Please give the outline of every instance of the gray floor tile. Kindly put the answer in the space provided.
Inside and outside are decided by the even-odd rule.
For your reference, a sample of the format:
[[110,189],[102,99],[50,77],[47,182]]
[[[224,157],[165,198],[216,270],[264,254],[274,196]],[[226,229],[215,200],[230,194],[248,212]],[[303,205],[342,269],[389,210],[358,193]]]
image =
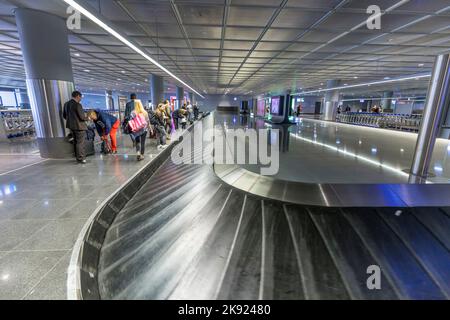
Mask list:
[[66,252],[50,252],[13,252],[9,253],[0,260],[0,274],[2,278],[0,282],[0,299],[7,300],[20,299],[24,297],[35,285],[39,283],[44,276],[54,267]]
[[93,213],[104,201],[106,197],[103,198],[86,198],[79,201],[71,208],[67,210],[64,214],[59,217],[59,219],[78,219],[83,218],[88,219]]
[[10,219],[42,219],[46,220],[51,219],[55,219],[62,215],[66,210],[78,202],[79,200],[71,198],[67,199],[48,199],[34,200],[32,207],[22,208],[23,209],[18,208],[14,211],[14,215],[10,214]]
[[46,225],[51,222],[47,220],[6,220],[4,221],[0,221],[0,251],[8,251],[20,245],[24,241],[31,237],[35,233]]
[[71,257],[71,253],[70,249],[59,262],[38,284],[25,296],[24,300],[63,300],[67,299],[67,272]]
[[35,200],[10,199],[6,199],[8,200],[0,200],[0,220],[10,219],[24,212],[28,212],[29,211],[33,208],[37,201]]
[[85,219],[79,219],[77,220],[59,220],[53,221],[26,241],[25,241],[16,249],[19,250],[71,250],[80,232],[86,221]]

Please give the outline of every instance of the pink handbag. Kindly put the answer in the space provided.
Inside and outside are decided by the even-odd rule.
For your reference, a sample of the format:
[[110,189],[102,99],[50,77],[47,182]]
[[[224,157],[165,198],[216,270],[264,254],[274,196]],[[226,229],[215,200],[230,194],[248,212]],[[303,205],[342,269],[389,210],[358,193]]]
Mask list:
[[148,126],[148,124],[143,114],[139,114],[129,121],[129,126],[130,128],[133,133],[138,132]]

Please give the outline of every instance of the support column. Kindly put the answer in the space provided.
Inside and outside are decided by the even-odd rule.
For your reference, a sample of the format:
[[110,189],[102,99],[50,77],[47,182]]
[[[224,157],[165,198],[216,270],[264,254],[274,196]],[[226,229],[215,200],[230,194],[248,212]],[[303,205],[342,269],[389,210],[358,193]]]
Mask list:
[[158,105],[158,104],[162,103],[164,99],[164,77],[152,74],[151,74],[150,78],[151,88],[151,95],[152,103],[155,109]]
[[[324,111],[324,120],[333,121],[337,120],[336,119],[337,109],[339,105],[340,96],[340,92],[337,90],[327,91],[325,98]],[[327,82],[327,87],[328,89],[339,86],[340,84],[340,80],[330,80],[328,81]]]
[[184,88],[182,87],[177,87],[177,109],[180,109],[182,106],[184,102],[185,97],[184,96]]
[[19,8],[15,10],[16,22],[18,29],[27,79],[27,87],[34,120],[40,153],[43,158],[67,158],[72,156],[73,147],[64,140],[66,133],[65,125],[62,115],[64,103],[71,99],[71,94],[74,90],[74,84],[67,29],[65,21],[60,17],[41,11]]
[[388,91],[383,93],[383,98],[381,104],[383,110],[390,109],[392,109],[392,99],[394,95],[394,92],[392,91]]
[[109,90],[105,91],[106,106],[107,110],[114,110],[114,105],[113,92],[112,90]]
[[444,55],[440,55],[436,58],[424,110],[422,122],[417,141],[415,152],[411,169],[411,175],[410,182],[423,182],[423,180],[419,181],[417,179],[422,179],[427,177],[437,136],[441,130],[441,126],[444,122],[444,118],[447,116],[450,100],[450,53]]

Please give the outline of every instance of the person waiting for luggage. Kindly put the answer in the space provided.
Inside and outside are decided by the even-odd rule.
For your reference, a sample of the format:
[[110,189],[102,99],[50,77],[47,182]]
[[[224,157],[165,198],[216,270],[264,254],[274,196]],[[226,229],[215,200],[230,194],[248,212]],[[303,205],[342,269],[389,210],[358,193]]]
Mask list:
[[99,110],[92,110],[88,112],[88,116],[94,123],[96,127],[98,133],[101,137],[103,141],[107,142],[109,134],[111,142],[111,149],[113,154],[117,154],[117,132],[120,126],[120,121],[114,116],[106,112]]
[[[130,101],[126,104],[124,116],[124,127],[126,124],[130,119],[131,114],[135,109],[135,102],[137,99],[137,95],[134,93],[133,92],[130,96]],[[133,146],[135,145],[135,141],[133,135],[130,135],[133,145]]]
[[166,147],[167,147],[166,142],[166,138],[167,134],[165,130],[165,120],[166,122],[165,108],[163,104],[159,104],[155,113],[157,123],[156,121],[155,128],[157,132],[159,138],[159,142],[158,149],[162,149]]
[[186,108],[188,112],[188,120],[191,124],[193,121],[193,107],[190,101],[188,101]]
[[376,105],[371,109],[372,113],[380,114],[381,112],[381,108],[378,106]]
[[63,110],[63,117],[66,121],[66,128],[70,129],[74,140],[74,149],[76,158],[79,163],[86,163],[86,153],[85,149],[86,133],[88,129],[86,121],[90,120],[86,116],[81,105],[82,95],[79,91],[74,91],[72,94],[72,99],[65,103]]
[[181,109],[180,112],[181,117],[180,117],[182,128],[182,130],[186,130],[189,114],[185,109]]
[[[166,133],[170,135],[172,132],[172,108],[171,108],[169,100],[165,100],[164,105],[164,111],[166,119],[165,124]],[[166,138],[170,140],[170,137],[169,136]]]
[[196,102],[193,107],[194,113],[194,119],[196,122],[199,118],[200,109],[199,108]]
[[130,121],[134,121],[134,119],[140,118],[138,122],[141,124],[141,128],[138,128],[133,132],[131,134],[136,142],[136,146],[137,160],[140,161],[144,160],[146,139],[150,128],[150,121],[148,112],[145,109],[141,101],[139,100],[135,100],[135,109],[131,112],[130,117]]
[[176,110],[172,112],[172,117],[175,129],[175,131],[179,129],[179,118],[180,110]]
[[137,95],[133,93],[133,94],[130,95],[130,100],[131,101],[127,102],[125,110],[124,118],[129,118],[131,114],[135,109],[135,103],[137,99]]

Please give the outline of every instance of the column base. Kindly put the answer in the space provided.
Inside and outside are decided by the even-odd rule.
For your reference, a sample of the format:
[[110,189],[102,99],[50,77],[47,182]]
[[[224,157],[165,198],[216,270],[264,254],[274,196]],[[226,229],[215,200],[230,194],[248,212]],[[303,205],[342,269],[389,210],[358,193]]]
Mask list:
[[[74,159],[75,157],[73,144],[69,143],[66,138],[37,138],[39,148],[41,157],[47,159]],[[93,141],[86,141],[86,155],[90,156],[91,155],[95,154],[94,145]]]

